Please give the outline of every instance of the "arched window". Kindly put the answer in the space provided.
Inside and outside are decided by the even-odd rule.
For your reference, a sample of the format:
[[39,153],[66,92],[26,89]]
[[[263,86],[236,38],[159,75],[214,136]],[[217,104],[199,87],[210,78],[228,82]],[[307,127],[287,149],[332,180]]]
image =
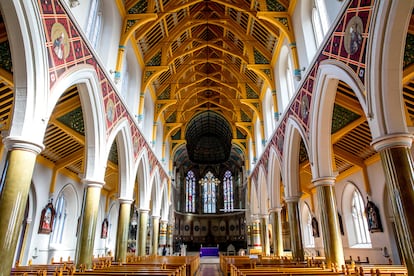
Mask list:
[[322,43],[323,39],[326,34],[328,30],[329,25],[328,27],[327,14],[326,9],[324,1],[318,0],[314,0],[314,2],[312,10],[312,22],[315,39],[316,45],[318,46]]
[[352,214],[354,230],[356,240],[355,241],[356,245],[370,245],[371,243],[368,228],[367,221],[364,210],[364,205],[362,197],[359,191],[356,188],[353,192],[352,197],[351,214]]
[[193,171],[189,171],[187,174],[186,181],[186,212],[193,213],[195,212],[195,177]]
[[67,217],[66,205],[66,201],[64,197],[64,194],[61,194],[57,200],[55,210],[56,211],[55,216],[54,228],[52,232],[52,243],[62,243],[62,241],[64,230],[65,225]]
[[278,89],[281,91],[277,95],[277,99],[279,103],[278,110],[282,111],[286,109],[291,99],[295,93],[295,87],[294,78],[293,74],[294,68],[291,57],[291,52],[287,46],[282,46],[280,54],[280,59],[278,71],[280,79],[280,86]]
[[87,26],[86,29],[86,34],[90,41],[92,46],[95,48],[97,47],[99,41],[99,37],[101,32],[102,26],[102,13],[100,10],[100,0],[93,0],[91,3],[90,9]]
[[302,216],[304,228],[303,226],[303,234],[304,246],[308,248],[314,248],[315,246],[315,240],[313,234],[312,220],[312,216],[308,205],[304,204],[303,214]]
[[312,22],[315,39],[316,45],[319,46],[322,42],[324,37],[320,15],[318,10],[315,5],[312,10]]
[[219,182],[219,180],[209,171],[201,181],[203,194],[203,212],[206,213],[216,213],[216,186]]
[[372,246],[369,233],[367,219],[366,219],[364,203],[363,198],[360,191],[355,184],[351,183],[347,183],[344,190],[342,199],[343,205],[343,210],[342,214],[344,230],[348,238],[349,247],[354,248],[371,248]]
[[233,211],[234,207],[233,187],[233,179],[232,174],[230,171],[226,171],[224,175],[223,182],[223,196],[224,208],[224,212],[229,212]]

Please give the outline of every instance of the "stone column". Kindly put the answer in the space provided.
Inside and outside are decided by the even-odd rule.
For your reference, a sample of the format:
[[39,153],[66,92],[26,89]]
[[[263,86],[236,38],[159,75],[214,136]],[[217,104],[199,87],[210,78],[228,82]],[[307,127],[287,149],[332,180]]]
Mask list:
[[397,234],[404,261],[408,271],[408,275],[414,275],[414,203],[414,171],[413,158],[411,154],[410,149],[413,137],[411,134],[396,134],[378,138],[372,142],[373,147],[379,152],[384,170],[387,188],[389,192],[394,214]]
[[252,247],[255,249],[262,249],[261,238],[261,233],[260,220],[257,218],[256,218],[252,220],[252,231],[251,229],[252,235]]
[[82,211],[82,215],[80,232],[78,237],[78,241],[76,251],[76,265],[79,267],[81,264],[86,265],[87,268],[92,268],[93,253],[96,230],[98,212],[101,193],[101,190],[104,184],[103,182],[94,181],[92,180],[84,179],[81,181],[85,187],[85,194]]
[[121,262],[126,262],[126,258],[128,242],[129,228],[130,212],[131,208],[132,200],[128,199],[119,198],[119,212],[117,229],[116,244],[115,260]]
[[158,255],[158,251],[159,243],[158,244],[159,236],[160,220],[160,216],[152,216],[152,227],[153,225],[152,234],[153,232],[152,239],[152,254],[154,255]]
[[289,197],[291,198],[286,198],[287,208],[288,211],[289,227],[291,238],[291,244],[292,256],[294,260],[300,260],[300,261],[304,260],[304,252],[302,238],[302,234],[300,222],[299,208],[298,207],[299,197]]
[[8,150],[3,175],[5,176],[0,185],[2,189],[0,197],[0,258],[1,262],[0,269],[0,275],[9,275],[13,264],[13,260],[19,237],[20,229],[24,218],[24,214],[37,155],[43,150],[43,145],[39,145],[23,141],[10,137],[6,137],[3,141]]
[[261,215],[260,219],[261,231],[262,250],[263,253],[267,256],[271,255],[270,254],[270,242],[268,232],[268,216],[266,213],[265,215]]
[[313,184],[316,186],[317,198],[319,205],[321,223],[321,227],[323,238],[326,261],[328,267],[332,267],[332,265],[336,265],[340,267],[345,264],[341,235],[338,218],[334,189],[335,177],[325,177],[313,180]]
[[137,249],[136,251],[138,256],[144,256],[146,255],[146,251],[147,231],[147,227],[149,215],[149,210],[147,209],[139,209],[139,230],[137,242]]
[[282,229],[281,216],[281,212],[282,208],[278,207],[270,210],[271,219],[273,222],[272,226],[273,234],[273,241],[274,255],[277,256],[283,256],[283,242]]

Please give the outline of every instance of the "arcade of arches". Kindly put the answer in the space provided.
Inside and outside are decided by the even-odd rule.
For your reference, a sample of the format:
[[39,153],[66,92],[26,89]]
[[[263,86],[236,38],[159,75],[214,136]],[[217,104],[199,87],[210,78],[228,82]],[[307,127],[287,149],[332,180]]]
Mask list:
[[224,253],[231,247],[234,254],[253,249],[262,253],[303,259],[309,256],[324,256],[328,263],[344,264],[349,258],[366,257],[373,263],[405,264],[410,274],[414,274],[414,195],[413,140],[414,112],[414,0],[381,1],[377,0],[181,0],[47,0],[25,1],[0,1],[0,275],[7,275],[16,263],[45,264],[60,257],[91,266],[93,256],[111,255],[122,261],[129,255],[186,254],[185,250],[198,252],[202,247],[216,247]]

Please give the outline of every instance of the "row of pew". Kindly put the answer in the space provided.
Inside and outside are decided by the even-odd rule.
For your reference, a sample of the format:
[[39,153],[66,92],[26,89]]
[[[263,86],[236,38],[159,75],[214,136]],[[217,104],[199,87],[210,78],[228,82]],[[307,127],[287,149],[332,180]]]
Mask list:
[[72,261],[52,262],[51,264],[37,265],[28,264],[27,266],[16,265],[11,272],[11,276],[52,276],[75,275],[101,276],[118,275],[126,276],[139,275],[172,276],[194,276],[199,268],[200,260],[200,256],[145,256],[143,257],[129,256],[126,262],[116,262],[111,258],[106,257],[98,258],[94,258],[92,264],[92,268],[89,269],[82,265],[77,268]]
[[271,256],[244,256],[230,256],[220,255],[220,268],[224,276],[248,276],[287,275],[354,275],[358,276],[367,275],[397,276],[402,275],[408,275],[406,267],[402,265],[374,265],[370,264],[356,265],[353,262],[351,265],[346,264],[339,267],[333,263],[329,269],[321,258],[317,260],[310,258],[305,261],[296,261],[283,256],[282,258]]

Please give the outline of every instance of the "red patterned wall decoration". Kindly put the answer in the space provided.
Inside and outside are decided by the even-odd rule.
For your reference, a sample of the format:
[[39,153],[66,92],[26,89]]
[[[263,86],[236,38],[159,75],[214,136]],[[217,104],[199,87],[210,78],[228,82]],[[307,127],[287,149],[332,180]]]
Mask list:
[[100,81],[102,97],[105,109],[106,131],[107,137],[121,118],[127,118],[130,126],[134,150],[134,157],[137,158],[145,146],[149,155],[150,164],[151,170],[160,167],[161,180],[168,177],[168,176],[144,139],[137,126],[116,92],[112,83],[88,47],[77,28],[72,22],[59,0],[38,0],[44,27],[46,40],[45,45],[48,55],[50,91],[60,78],[64,77],[66,72],[74,66],[86,66],[94,68]]
[[365,85],[366,59],[366,48],[369,34],[370,20],[373,11],[375,0],[353,0],[348,5],[329,38],[321,49],[317,59],[312,66],[301,85],[296,97],[292,102],[287,111],[281,120],[279,125],[275,132],[276,133],[269,142],[264,153],[252,172],[251,178],[257,182],[258,169],[260,164],[268,164],[261,159],[268,158],[271,147],[276,147],[278,153],[281,161],[283,161],[283,146],[285,135],[285,130],[287,121],[290,116],[294,116],[301,124],[307,135],[309,135],[309,114],[313,111],[310,110],[314,85],[319,66],[322,61],[331,59],[341,62],[350,68],[356,74],[363,85]]

